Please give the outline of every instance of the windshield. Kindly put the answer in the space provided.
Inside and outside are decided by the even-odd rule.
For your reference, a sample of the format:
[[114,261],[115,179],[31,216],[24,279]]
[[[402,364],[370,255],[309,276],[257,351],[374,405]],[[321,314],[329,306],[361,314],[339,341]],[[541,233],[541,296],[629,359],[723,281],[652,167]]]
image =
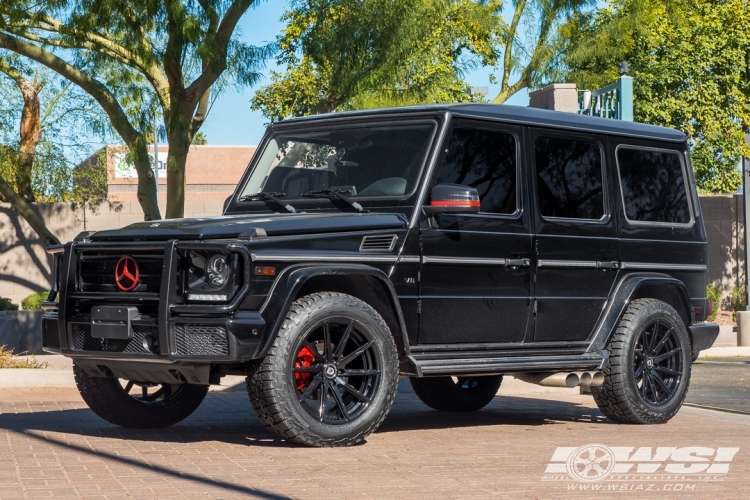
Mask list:
[[435,128],[435,124],[413,124],[397,126],[376,126],[336,129],[324,131],[278,135],[270,139],[242,192],[240,199],[251,200],[260,192],[288,200],[307,197],[328,189],[349,197],[399,197],[412,193],[415,187]]

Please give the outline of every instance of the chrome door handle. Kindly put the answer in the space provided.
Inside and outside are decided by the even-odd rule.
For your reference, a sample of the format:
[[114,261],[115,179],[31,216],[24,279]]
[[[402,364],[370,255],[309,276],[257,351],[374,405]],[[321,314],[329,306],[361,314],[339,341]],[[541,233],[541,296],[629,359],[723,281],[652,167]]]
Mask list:
[[526,259],[520,258],[522,259],[506,259],[506,265],[511,268],[530,267],[530,259]]
[[597,264],[597,269],[606,270],[615,270],[619,268],[619,263],[615,261],[598,261]]

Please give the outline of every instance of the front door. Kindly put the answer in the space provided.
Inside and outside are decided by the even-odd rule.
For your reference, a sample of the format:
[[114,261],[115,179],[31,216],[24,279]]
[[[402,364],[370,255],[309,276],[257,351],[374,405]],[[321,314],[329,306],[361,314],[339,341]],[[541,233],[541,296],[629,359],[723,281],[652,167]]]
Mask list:
[[607,138],[531,128],[529,145],[532,155],[532,170],[535,189],[535,286],[536,314],[534,341],[586,341],[603,310],[619,269],[619,241],[610,205],[614,195],[607,181],[604,149]]
[[439,184],[461,184],[477,189],[481,202],[480,214],[443,214],[421,222],[422,263],[420,270],[420,315],[419,344],[492,343],[520,342],[524,339],[530,310],[531,288],[530,278],[531,242],[528,213],[522,209],[522,172],[519,166],[521,128],[460,119],[454,123],[443,148],[443,155],[429,187]]

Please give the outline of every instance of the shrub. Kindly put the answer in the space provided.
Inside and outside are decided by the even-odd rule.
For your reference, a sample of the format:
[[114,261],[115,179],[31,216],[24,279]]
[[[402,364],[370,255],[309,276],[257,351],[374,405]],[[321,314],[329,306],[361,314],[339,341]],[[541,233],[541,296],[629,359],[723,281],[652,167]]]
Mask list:
[[708,284],[706,288],[706,297],[712,302],[713,306],[713,311],[711,315],[707,319],[708,322],[712,322],[718,314],[720,309],[721,295],[721,290],[713,284]]
[[28,296],[22,300],[21,305],[22,309],[27,311],[32,310],[40,310],[42,302],[46,301],[49,295],[49,291],[43,291],[32,294]]
[[16,311],[19,309],[17,305],[13,303],[10,299],[4,297],[0,297],[0,311]]
[[9,349],[4,345],[0,345],[0,368],[27,368],[42,369],[47,367],[48,363],[37,360],[34,355],[29,355],[25,352],[17,354],[17,355],[13,353],[13,349]]

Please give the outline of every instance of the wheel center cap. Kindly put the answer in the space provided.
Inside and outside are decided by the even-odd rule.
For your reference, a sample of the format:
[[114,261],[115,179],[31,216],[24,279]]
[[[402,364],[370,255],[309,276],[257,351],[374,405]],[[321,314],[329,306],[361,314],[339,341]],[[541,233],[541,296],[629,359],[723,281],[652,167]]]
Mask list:
[[654,364],[653,358],[649,357],[646,361],[646,366],[649,368],[653,368]]
[[326,364],[324,367],[324,374],[326,378],[330,379],[334,379],[338,375],[338,371],[335,365],[331,364]]

